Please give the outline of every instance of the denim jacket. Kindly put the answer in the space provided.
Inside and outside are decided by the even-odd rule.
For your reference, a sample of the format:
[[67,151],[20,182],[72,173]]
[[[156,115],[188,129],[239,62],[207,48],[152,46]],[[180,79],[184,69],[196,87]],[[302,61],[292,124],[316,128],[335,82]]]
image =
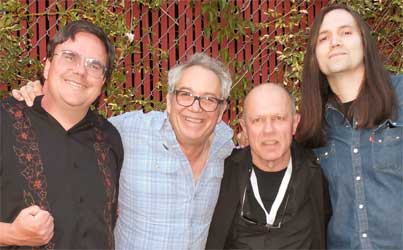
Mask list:
[[330,104],[326,105],[326,119],[328,126],[328,143],[326,147],[316,149],[315,152],[328,180],[333,213],[328,226],[328,249],[403,249],[403,122],[403,75],[392,76],[392,80],[398,99],[399,107],[397,120],[387,120],[374,129],[357,129],[349,123],[340,111]]

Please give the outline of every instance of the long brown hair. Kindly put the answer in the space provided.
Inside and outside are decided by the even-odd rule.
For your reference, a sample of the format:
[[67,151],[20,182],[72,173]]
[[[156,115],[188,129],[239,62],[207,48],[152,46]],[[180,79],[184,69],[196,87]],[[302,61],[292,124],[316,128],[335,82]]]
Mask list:
[[345,5],[332,5],[322,9],[314,21],[308,41],[307,50],[305,55],[301,89],[303,98],[301,104],[301,119],[298,129],[298,140],[307,146],[312,147],[324,146],[326,143],[326,125],[324,117],[325,111],[325,106],[330,97],[334,96],[337,101],[337,98],[331,90],[329,84],[325,75],[320,71],[315,51],[320,27],[326,14],[333,10],[340,9],[345,10],[351,14],[360,29],[363,43],[365,72],[364,78],[358,95],[351,105],[349,113],[353,115],[357,122],[357,128],[372,128],[380,124],[385,120],[393,117],[397,109],[397,99],[391,81],[389,73],[386,70],[380,57],[374,40],[371,35],[370,29],[361,16]]

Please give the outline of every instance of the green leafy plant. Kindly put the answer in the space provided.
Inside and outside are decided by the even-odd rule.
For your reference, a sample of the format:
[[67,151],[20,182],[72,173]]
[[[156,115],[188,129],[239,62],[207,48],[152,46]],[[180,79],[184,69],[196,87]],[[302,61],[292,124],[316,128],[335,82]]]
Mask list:
[[[111,81],[105,88],[98,111],[105,116],[109,116],[131,110],[142,108],[147,111],[153,109],[162,110],[166,105],[158,98],[166,94],[166,68],[169,52],[145,43],[142,39],[151,40],[155,35],[151,28],[141,28],[142,37],[135,37],[134,29],[140,25],[140,17],[134,17],[128,21],[122,13],[127,7],[127,1],[90,0],[76,1],[69,8],[57,1],[55,6],[42,13],[30,13],[26,1],[12,0],[0,1],[0,97],[7,95],[9,90],[34,78],[42,72],[42,66],[39,59],[31,57],[29,51],[38,46],[31,43],[33,32],[29,28],[25,30],[21,23],[32,23],[36,17],[57,17],[59,28],[72,20],[84,18],[92,21],[102,27],[114,42],[116,49],[116,67]],[[239,6],[236,1],[216,0],[200,2],[193,0],[185,3],[192,8],[200,7],[202,14],[208,22],[203,24],[203,35],[219,47],[219,56],[230,68],[234,76],[234,83],[231,93],[231,112],[242,112],[242,100],[253,85],[251,75],[259,73],[254,66],[261,58],[262,54],[268,51],[276,53],[276,66],[271,74],[279,74],[281,81],[295,97],[298,103],[301,97],[299,90],[307,35],[309,31],[308,14],[315,1],[289,1],[287,11],[275,8],[260,9],[267,17],[258,22],[244,12],[250,10],[252,1]],[[367,20],[374,32],[380,50],[385,59],[386,67],[392,72],[403,72],[403,4],[402,0],[376,1],[357,1],[340,0],[329,2],[347,4],[359,13]],[[141,71],[143,76],[151,73],[158,75],[158,81],[154,82],[150,96],[139,95],[137,89],[128,83],[128,76]],[[229,49],[235,42],[239,45],[257,38],[264,45],[255,49],[249,58],[242,60],[233,57]],[[168,15],[163,8],[172,2],[164,0],[131,0],[130,4],[136,4],[140,8],[158,15],[166,14],[172,20],[178,17]],[[146,59],[141,58],[133,63],[127,58],[141,55],[141,49],[145,45],[156,67],[151,69],[148,63],[144,63]],[[236,128],[238,124],[238,118],[232,118],[231,125]],[[176,49],[175,45],[170,49]]]

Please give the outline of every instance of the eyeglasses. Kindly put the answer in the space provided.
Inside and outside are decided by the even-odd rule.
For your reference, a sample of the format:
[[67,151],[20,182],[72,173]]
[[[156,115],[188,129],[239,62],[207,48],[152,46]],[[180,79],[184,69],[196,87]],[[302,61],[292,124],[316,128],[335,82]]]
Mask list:
[[180,105],[185,107],[189,107],[193,105],[193,103],[197,100],[199,101],[199,105],[201,109],[207,112],[213,112],[217,109],[218,105],[223,104],[225,100],[210,96],[198,96],[194,95],[190,92],[181,90],[174,90],[173,93],[175,94],[176,98],[176,102]]
[[[101,62],[96,59],[92,58],[88,58],[84,57],[84,65],[86,70],[88,74],[89,75],[95,78],[103,78],[106,71],[106,68]],[[66,50],[62,50],[62,51],[58,53],[54,53],[54,55],[56,55],[60,56],[61,62],[64,66],[71,68],[73,68],[79,65],[82,61],[83,56],[80,55],[72,51]]]
[[280,221],[276,224],[272,224],[272,225],[264,223],[265,224],[260,223],[254,219],[248,217],[247,215],[251,213],[250,210],[250,205],[245,205],[245,201],[248,196],[246,193],[248,186],[247,184],[244,190],[244,193],[241,206],[240,218],[248,224],[250,224],[260,226],[264,226],[269,229],[277,229],[281,228],[282,223],[284,219],[286,210],[287,208],[289,198],[289,194],[287,194],[285,202],[284,208],[280,216],[282,216],[281,217]]

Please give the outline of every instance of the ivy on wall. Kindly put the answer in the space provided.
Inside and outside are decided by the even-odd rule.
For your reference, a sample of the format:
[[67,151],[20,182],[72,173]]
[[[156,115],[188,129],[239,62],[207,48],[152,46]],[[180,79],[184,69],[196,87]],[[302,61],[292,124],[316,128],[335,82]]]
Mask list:
[[[40,60],[28,56],[27,52],[35,46],[30,40],[33,31],[28,30],[25,36],[21,36],[23,28],[20,24],[24,21],[30,22],[39,15],[58,16],[58,26],[62,26],[69,21],[84,18],[92,21],[104,29],[109,35],[110,39],[114,41],[117,53],[116,66],[111,82],[105,87],[104,104],[99,112],[106,116],[112,115],[139,108],[160,110],[165,108],[165,104],[152,98],[141,96],[136,96],[133,89],[124,87],[127,75],[131,73],[127,69],[148,71],[146,67],[139,62],[134,65],[125,65],[125,57],[139,53],[139,41],[133,38],[130,28],[140,24],[135,17],[128,26],[123,15],[118,14],[126,8],[125,1],[96,1],[90,0],[76,1],[73,8],[66,10],[62,4],[57,4],[54,12],[50,11],[43,13],[29,13],[27,5],[18,0],[6,0],[0,2],[0,85],[8,85],[4,88],[0,88],[0,97],[7,95],[10,88],[18,88],[18,84],[37,77],[42,72],[42,66]],[[308,25],[303,23],[308,13],[307,9],[300,8],[301,1],[290,1],[290,7],[287,13],[279,12],[275,9],[268,8],[265,12],[269,21],[263,22],[253,22],[249,19],[243,17],[241,8],[235,5],[233,1],[217,0],[215,1],[205,1],[201,3],[202,14],[208,18],[208,24],[203,27],[204,35],[222,44],[219,54],[221,60],[227,63],[234,73],[234,85],[231,95],[232,100],[237,100],[234,108],[240,110],[242,100],[251,87],[246,74],[252,70],[252,63],[260,56],[259,51],[246,61],[240,61],[230,57],[228,49],[225,45],[233,41],[240,41],[245,37],[259,34],[259,39],[265,42],[265,46],[259,49],[276,51],[277,63],[275,71],[280,72],[283,77],[283,84],[293,93],[298,103],[301,97],[299,90],[306,39],[309,29]],[[403,1],[399,0],[380,1],[354,1],[341,0],[330,2],[345,3],[361,14],[371,26],[378,41],[378,45],[385,58],[386,66],[391,72],[403,72]],[[163,0],[132,0],[138,5],[154,10],[160,10]],[[159,60],[167,60],[169,54],[161,49],[150,46],[149,51]],[[160,81],[154,85],[159,91],[166,92],[166,73],[161,71],[159,77]],[[269,36],[266,32],[270,26],[283,31]],[[231,124],[237,126],[236,118]],[[195,1],[190,2],[194,5]]]

